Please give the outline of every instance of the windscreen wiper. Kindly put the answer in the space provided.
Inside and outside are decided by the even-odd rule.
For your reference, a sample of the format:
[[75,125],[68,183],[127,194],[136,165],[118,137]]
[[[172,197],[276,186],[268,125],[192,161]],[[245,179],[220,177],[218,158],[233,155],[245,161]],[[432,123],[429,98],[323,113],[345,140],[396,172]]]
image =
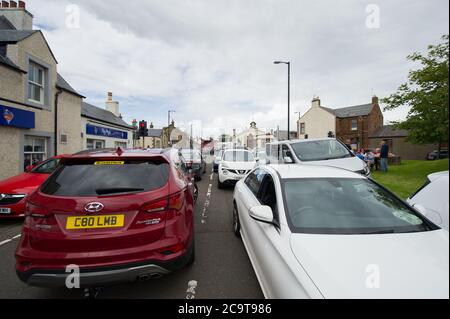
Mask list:
[[113,194],[118,193],[131,192],[142,191],[145,189],[141,188],[122,187],[117,187],[113,188],[103,188],[95,189],[96,194],[100,195]]
[[359,234],[382,234],[395,233],[395,230],[391,229],[386,229],[388,230],[381,230],[377,231],[365,232]]

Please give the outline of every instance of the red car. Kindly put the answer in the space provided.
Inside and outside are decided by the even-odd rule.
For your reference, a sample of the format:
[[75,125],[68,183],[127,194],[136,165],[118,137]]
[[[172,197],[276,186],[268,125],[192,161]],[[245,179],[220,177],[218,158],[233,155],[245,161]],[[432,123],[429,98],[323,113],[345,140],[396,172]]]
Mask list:
[[25,211],[25,201],[26,196],[36,190],[48,177],[56,168],[60,159],[64,155],[59,155],[42,162],[34,166],[28,166],[25,173],[0,181],[0,219],[24,217]]
[[182,171],[170,151],[152,150],[122,150],[113,151],[92,151],[61,158],[59,166],[43,185],[27,198],[26,217],[16,255],[16,271],[20,279],[29,285],[47,287],[64,287],[68,274],[68,265],[77,265],[80,271],[80,287],[95,287],[116,283],[147,279],[164,275],[194,262],[194,185],[187,173]]

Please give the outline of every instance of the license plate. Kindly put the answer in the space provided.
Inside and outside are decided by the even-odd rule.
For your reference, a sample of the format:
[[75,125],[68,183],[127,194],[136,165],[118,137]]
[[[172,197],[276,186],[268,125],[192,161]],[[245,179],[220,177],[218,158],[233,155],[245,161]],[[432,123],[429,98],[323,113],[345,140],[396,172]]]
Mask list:
[[100,216],[74,216],[68,217],[66,224],[66,229],[70,230],[77,229],[87,229],[110,228],[124,227],[124,215],[104,215]]
[[9,208],[0,208],[0,214],[11,214],[11,209]]

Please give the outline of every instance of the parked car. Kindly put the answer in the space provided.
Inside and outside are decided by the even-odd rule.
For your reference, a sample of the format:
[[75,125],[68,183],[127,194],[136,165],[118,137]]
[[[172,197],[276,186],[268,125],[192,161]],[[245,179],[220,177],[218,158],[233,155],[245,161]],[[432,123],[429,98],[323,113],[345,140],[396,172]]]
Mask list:
[[224,152],[223,150],[219,150],[215,155],[213,165],[213,171],[217,173],[218,171],[219,165],[222,158],[223,152]]
[[449,233],[434,224],[389,191],[363,175],[337,168],[287,164],[283,165],[266,165],[256,168],[237,184],[234,191],[233,232],[242,239],[265,297],[270,298],[358,298],[449,298]]
[[25,172],[16,176],[0,181],[0,219],[25,217],[25,202],[26,196],[37,189],[48,177],[56,168],[62,155],[53,157],[35,165],[31,165],[27,167]]
[[122,282],[145,280],[167,274],[193,262],[195,258],[193,220],[194,193],[193,186],[170,157],[170,151],[150,150],[119,150],[115,152],[95,152],[62,157],[59,166],[44,184],[27,198],[26,217],[16,255],[16,272],[22,281],[32,286],[55,287],[65,286],[66,275],[65,265],[76,264],[81,271],[80,282],[81,287],[93,287]]
[[449,170],[428,175],[426,183],[407,199],[407,202],[426,216],[436,224],[448,231],[449,229]]
[[202,179],[202,175],[206,173],[206,162],[203,157],[201,153],[199,151],[192,149],[181,149],[180,151],[185,160],[185,164],[187,165],[187,169],[191,169],[193,174],[194,174],[196,180],[200,180]]
[[274,142],[266,144],[266,154],[270,163],[286,164],[290,163],[316,165],[323,165],[341,168],[362,174],[363,175],[370,176],[370,169],[366,163],[360,159],[341,142],[334,138],[325,138],[321,139],[313,139],[297,140]]
[[218,188],[220,189],[227,185],[233,185],[242,178],[251,170],[258,165],[253,155],[250,151],[242,149],[229,149],[224,151],[222,158],[219,165],[218,174],[219,172],[218,181]]
[[448,158],[448,150],[441,150],[440,153],[440,157],[438,157],[439,151],[437,150],[435,150],[429,153],[428,152],[426,159],[429,160],[435,160],[439,158],[442,159]]

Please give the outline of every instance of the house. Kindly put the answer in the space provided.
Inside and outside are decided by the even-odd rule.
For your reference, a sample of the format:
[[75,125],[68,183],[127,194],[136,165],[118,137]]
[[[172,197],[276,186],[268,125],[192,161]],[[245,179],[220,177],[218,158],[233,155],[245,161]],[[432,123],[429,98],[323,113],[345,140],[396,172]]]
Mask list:
[[2,1],[0,9],[0,159],[0,180],[9,177],[24,171],[25,166],[44,160],[55,154],[78,152],[81,148],[80,130],[81,122],[81,104],[84,97],[72,88],[58,72],[58,62],[41,31],[32,29],[33,16],[26,8],[25,1]]
[[155,129],[153,123],[151,123],[148,130],[148,135],[144,138],[145,137],[140,137],[136,144],[136,147],[148,148],[162,148],[163,144],[162,139],[163,141],[163,129]]
[[362,148],[367,148],[369,144],[369,136],[383,126],[383,115],[379,106],[378,97],[373,96],[371,103],[341,108],[330,108],[322,106],[320,99],[317,97],[312,100],[312,106],[298,121],[298,134],[299,138],[323,138],[332,136],[344,141],[350,140],[351,145],[355,149]]
[[257,128],[256,122],[252,121],[249,128],[237,134],[233,130],[232,142],[250,149],[259,148],[264,148],[266,143],[272,141],[274,137],[270,134]]
[[[279,141],[283,141],[288,139],[287,130],[280,130],[278,129],[272,132],[271,130],[271,134],[274,138],[275,139]],[[290,140],[292,140],[297,139],[298,135],[299,134],[295,131],[291,131],[290,134]]]
[[427,144],[421,145],[409,143],[406,139],[408,136],[408,131],[404,130],[395,129],[393,125],[384,125],[377,130],[373,133],[369,135],[369,143],[368,145],[370,149],[374,149],[379,148],[382,140],[386,140],[386,141],[389,146],[390,152],[398,156],[402,159],[411,160],[422,160],[426,159],[427,154],[432,151],[438,149],[438,144]]
[[133,133],[135,128],[133,126],[129,125],[123,120],[119,111],[119,102],[113,100],[113,93],[109,91],[105,104],[105,108],[101,108],[85,102],[82,103],[81,116],[81,125],[82,149],[115,148],[120,147],[125,148],[129,148],[133,147]]

